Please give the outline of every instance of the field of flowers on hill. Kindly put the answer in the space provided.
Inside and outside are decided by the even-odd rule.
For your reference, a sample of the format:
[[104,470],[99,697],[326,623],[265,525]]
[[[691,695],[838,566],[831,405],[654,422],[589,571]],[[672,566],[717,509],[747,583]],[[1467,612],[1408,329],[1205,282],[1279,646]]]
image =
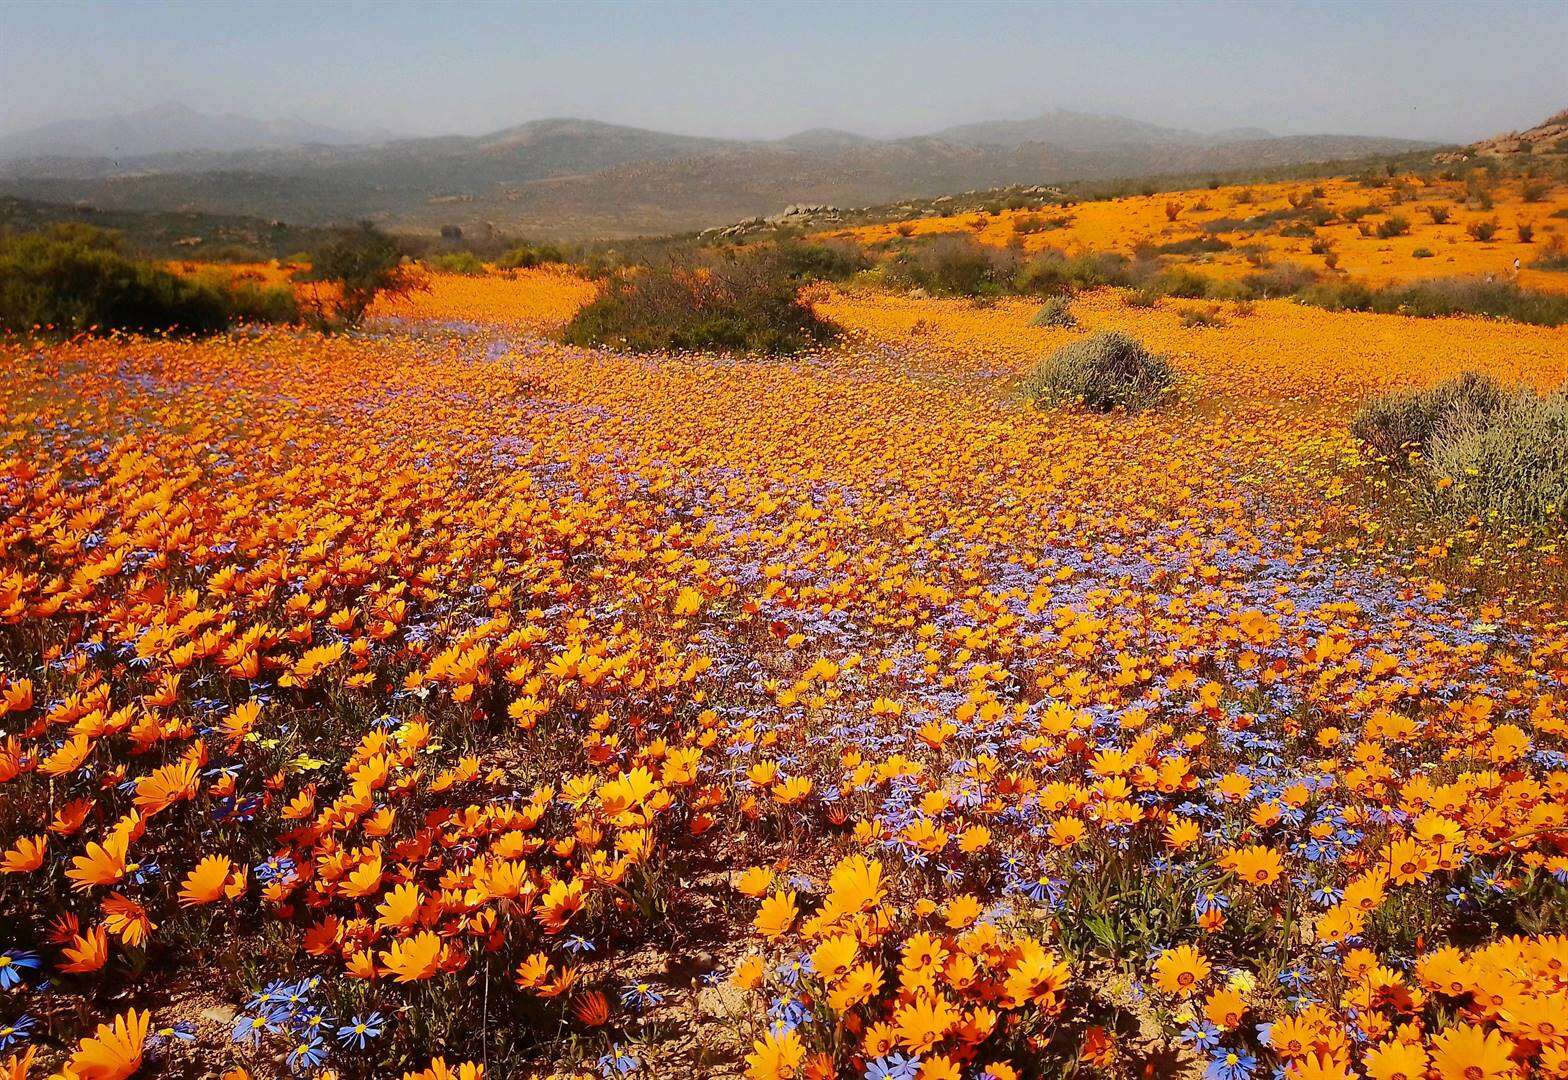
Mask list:
[[[445,278],[351,336],[274,331],[193,342],[127,339],[0,347],[0,1040],[13,1075],[720,1076],[967,1080],[1073,1075],[1346,1078],[1568,1077],[1568,620],[1544,584],[1560,567],[1550,539],[1489,548],[1464,521],[1436,533],[1406,531],[1345,423],[1366,394],[1478,368],[1544,387],[1568,377],[1568,331],[1476,320],[1331,313],[1278,301],[1226,306],[1223,326],[1184,327],[1179,302],[1132,308],[1115,289],[1080,296],[1075,331],[1030,326],[1033,309],[821,289],[816,305],[852,332],[837,346],[783,360],[628,355],[566,347],[547,337],[593,290],[560,271]],[[1129,330],[1182,369],[1180,400],[1139,416],[1032,408],[1016,380],[1051,347],[1105,327]],[[1528,573],[1482,573],[1495,556]]]
[[[1528,288],[1568,292],[1561,245],[1568,240],[1568,187],[1524,179],[1497,180],[1478,190],[1475,181],[1402,176],[1371,187],[1347,178],[1245,185],[1083,202],[1059,209],[937,216],[844,229],[834,234],[868,244],[933,233],[967,233],[992,246],[1020,245],[1029,252],[1049,248],[1133,254],[1139,247],[1176,246],[1166,257],[1221,279],[1236,279],[1269,262],[1291,263],[1316,271],[1334,270],[1353,279],[1382,285],[1438,277],[1490,275],[1514,280]],[[1555,271],[1532,266],[1553,250],[1560,264]]]

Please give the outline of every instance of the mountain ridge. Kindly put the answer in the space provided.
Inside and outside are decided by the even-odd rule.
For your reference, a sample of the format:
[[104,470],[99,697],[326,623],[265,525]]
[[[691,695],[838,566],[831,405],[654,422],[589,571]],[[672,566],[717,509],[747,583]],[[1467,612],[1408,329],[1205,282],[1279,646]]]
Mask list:
[[1195,134],[1125,118],[1058,110],[1030,120],[959,126],[928,135],[881,139],[838,129],[812,129],[776,140],[729,139],[676,134],[567,116],[535,120],[479,135],[428,136],[349,145],[324,144],[162,154],[138,158],[38,158],[0,163],[0,193],[55,202],[81,202],[111,210],[193,211],[244,215],[316,226],[365,217],[396,228],[431,229],[451,224],[574,235],[631,235],[705,228],[801,202],[864,205],[980,188],[1296,164],[1426,149],[1434,144],[1363,136],[1240,137],[1246,133]]
[[230,113],[216,114],[204,113],[178,102],[168,102],[148,108],[105,116],[59,120],[0,137],[0,160],[30,157],[61,158],[87,157],[132,158],[174,153],[222,152],[312,145],[337,146],[370,144],[392,138],[384,131],[353,132],[294,117],[266,120]]

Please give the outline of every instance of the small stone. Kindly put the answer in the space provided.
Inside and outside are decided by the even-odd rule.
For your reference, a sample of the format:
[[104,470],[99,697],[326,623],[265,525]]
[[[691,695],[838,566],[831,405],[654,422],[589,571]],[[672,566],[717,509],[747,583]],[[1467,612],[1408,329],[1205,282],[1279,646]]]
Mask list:
[[745,1016],[749,1011],[745,993],[739,989],[725,982],[703,988],[697,995],[697,1004],[699,1012],[703,1015],[722,1020],[738,1019]]
[[226,1026],[231,1025],[236,1015],[236,1011],[233,1007],[226,1005],[216,1005],[203,1009],[199,1015],[199,1019],[216,1024]]

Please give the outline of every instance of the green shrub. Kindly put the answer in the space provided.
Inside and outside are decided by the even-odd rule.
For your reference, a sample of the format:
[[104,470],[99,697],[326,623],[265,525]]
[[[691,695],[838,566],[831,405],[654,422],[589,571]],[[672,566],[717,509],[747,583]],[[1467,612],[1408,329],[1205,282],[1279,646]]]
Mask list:
[[1180,322],[1183,327],[1196,329],[1205,328],[1218,328],[1226,325],[1218,307],[1215,306],[1207,309],[1192,307],[1184,309],[1180,315]]
[[895,250],[883,263],[884,280],[895,288],[918,289],[937,295],[980,297],[1000,295],[1008,291],[1019,264],[1017,252],[984,244],[969,236],[954,234],[935,234]]
[[1013,290],[1021,294],[1046,296],[1113,285],[1128,285],[1134,276],[1131,262],[1122,254],[1085,252],[1069,257],[1057,250],[1045,250],[1032,257],[1017,270],[1011,283]]
[[1152,253],[1160,255],[1190,255],[1204,253],[1213,253],[1228,250],[1232,245],[1221,237],[1210,235],[1198,235],[1186,239],[1170,242],[1152,247]]
[[1512,281],[1477,278],[1448,278],[1417,282],[1387,290],[1375,308],[1420,317],[1435,317],[1465,314],[1483,315],[1543,326],[1557,326],[1568,322],[1568,295],[1523,288]]
[[1524,243],[1532,243],[1534,234],[1534,224],[1521,222],[1516,225],[1519,242]]
[[1061,215],[1049,217],[1038,214],[1019,215],[1013,222],[1013,231],[1019,235],[1025,235],[1064,228],[1070,225],[1073,220],[1072,215]]
[[330,242],[311,256],[311,269],[303,280],[327,283],[334,287],[333,294],[326,298],[317,297],[313,302],[312,320],[326,329],[357,325],[378,295],[403,296],[422,287],[422,280],[413,268],[404,263],[402,250],[395,240],[367,221],[358,225],[337,230]]
[[1377,396],[1365,403],[1352,419],[1351,430],[1353,435],[1395,466],[1403,467],[1410,464],[1412,452],[1427,458],[1439,433],[1459,422],[1488,417],[1504,406],[1508,394],[1495,379],[1485,374],[1467,372],[1456,378],[1427,389],[1391,392]]
[[501,254],[495,262],[496,268],[504,270],[527,269],[545,264],[567,262],[566,254],[553,244],[535,245],[523,245],[514,246]]
[[1135,410],[1153,406],[1170,394],[1175,384],[1175,370],[1167,359],[1151,353],[1133,338],[1120,332],[1110,330],[1064,346],[1040,364],[1026,380],[1025,391],[1039,406],[1074,403],[1102,412],[1120,408]]
[[1568,392],[1561,390],[1546,397],[1527,390],[1510,395],[1502,407],[1485,414],[1469,413],[1456,419],[1437,432],[1431,442],[1429,475],[1441,504],[1467,515],[1540,527],[1561,525],[1568,521]]
[[238,243],[228,243],[203,249],[203,261],[215,263],[265,263],[271,258],[268,254],[255,247]]
[[1383,239],[1388,239],[1408,234],[1410,230],[1410,222],[1401,215],[1393,214],[1381,221],[1375,229],[1377,237]]
[[1418,247],[1411,252],[1412,258],[1419,259],[1425,259],[1434,257],[1434,253],[1429,249],[1425,247]]
[[441,273],[469,276],[479,276],[485,272],[485,265],[474,253],[464,250],[433,255],[425,258],[424,263],[430,270]]
[[597,298],[579,310],[563,332],[564,341],[575,345],[625,348],[640,351],[663,351],[713,349],[759,353],[790,353],[833,338],[838,328],[817,315],[799,296],[798,283],[775,253],[761,251],[725,260],[697,261],[693,259],[619,271],[608,279]]
[[1479,242],[1488,242],[1493,239],[1500,227],[1499,222],[1495,219],[1488,219],[1472,222],[1467,228],[1467,233]]
[[1059,295],[1048,298],[1031,321],[1033,326],[1071,329],[1078,324],[1071,310],[1071,296]]
[[1450,219],[1451,211],[1448,207],[1434,204],[1424,207],[1432,223],[1438,225],[1446,224]]
[[1263,270],[1247,274],[1240,280],[1240,287],[1248,297],[1259,299],[1279,298],[1292,295],[1313,285],[1318,279],[1318,275],[1311,269],[1292,263],[1281,263]]
[[233,285],[215,276],[202,279],[183,277],[123,253],[114,235],[85,225],[67,224],[43,232],[0,237],[0,330],[26,334],[38,327],[60,334],[113,332],[203,334],[220,332],[237,323],[251,321],[291,321],[299,316],[288,288],[264,288],[251,283]]
[[1368,311],[1422,317],[1436,317],[1468,314],[1494,317],[1543,326],[1568,325],[1568,295],[1547,291],[1526,289],[1511,281],[1476,278],[1440,278],[1375,289],[1358,282],[1329,282],[1308,286],[1294,295],[1301,302],[1332,310]]
[[275,324],[298,323],[302,316],[293,288],[288,285],[269,285],[242,277],[232,278],[220,271],[209,271],[195,276],[197,282],[218,292],[224,297],[233,323],[252,324]]
[[1191,299],[1199,299],[1213,295],[1217,283],[1209,277],[1189,267],[1181,266],[1173,266],[1159,271],[1148,284],[1149,289],[1160,295]]
[[1568,244],[1561,235],[1552,235],[1541,253],[1530,265],[1536,269],[1559,271],[1568,271]]
[[1354,281],[1329,281],[1312,284],[1297,293],[1294,298],[1300,302],[1332,311],[1373,311],[1374,291],[1369,285]]
[[854,243],[825,241],[813,242],[786,240],[772,246],[771,255],[780,271],[794,281],[844,281],[869,268],[873,263],[863,248]]

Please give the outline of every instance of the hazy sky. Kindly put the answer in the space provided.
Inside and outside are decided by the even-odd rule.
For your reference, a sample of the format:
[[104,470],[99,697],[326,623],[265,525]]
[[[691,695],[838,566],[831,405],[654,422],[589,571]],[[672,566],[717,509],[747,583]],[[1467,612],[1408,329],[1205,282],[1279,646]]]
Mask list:
[[1216,2],[916,3],[496,2],[417,3],[272,0],[0,0],[0,132],[178,100],[202,110],[271,118],[290,115],[356,129],[382,127],[406,134],[477,133],[539,117],[571,115],[699,134],[774,137],[812,126],[837,126],[875,134],[910,134],[970,120],[1026,117],[1056,107],[1114,113],[1198,130],[1257,124],[1282,133],[1326,132],[1401,135],[1458,141],[1530,125],[1568,104],[1568,1],[1471,3],[1220,3]]

